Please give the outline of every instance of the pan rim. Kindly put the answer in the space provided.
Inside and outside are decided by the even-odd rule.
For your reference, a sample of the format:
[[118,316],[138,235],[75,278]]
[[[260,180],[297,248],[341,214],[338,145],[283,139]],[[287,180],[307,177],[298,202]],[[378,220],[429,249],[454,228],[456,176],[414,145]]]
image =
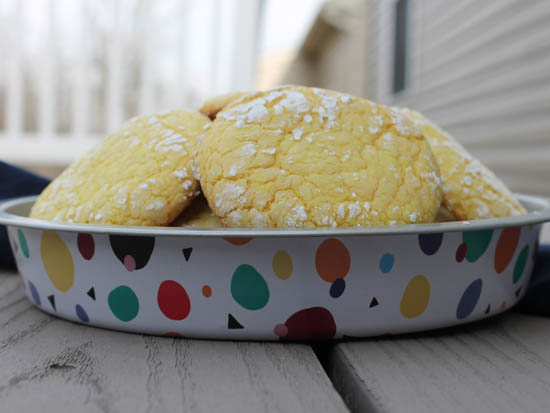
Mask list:
[[539,224],[550,221],[550,198],[519,193],[515,195],[520,202],[535,205],[535,209],[527,214],[509,217],[435,223],[386,226],[335,228],[293,229],[207,228],[193,229],[182,227],[125,226],[86,224],[63,223],[39,220],[18,215],[8,212],[14,208],[21,207],[36,200],[37,195],[10,199],[0,202],[0,225],[13,226],[32,229],[66,232],[137,236],[197,237],[202,238],[240,238],[244,237],[263,238],[339,237],[394,235],[413,235],[433,233],[472,231]]

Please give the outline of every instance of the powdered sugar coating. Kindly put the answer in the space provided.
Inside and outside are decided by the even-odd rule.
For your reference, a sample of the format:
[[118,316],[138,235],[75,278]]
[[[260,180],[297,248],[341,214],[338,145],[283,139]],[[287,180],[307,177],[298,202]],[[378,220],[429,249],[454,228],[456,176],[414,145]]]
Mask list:
[[204,115],[180,110],[176,110],[132,119],[93,148],[70,166],[43,191],[31,211],[31,217],[49,220],[84,223],[126,225],[168,225],[194,197],[199,187],[198,181],[191,176],[192,155],[197,149],[198,136],[210,122]]
[[[500,179],[477,159],[472,155],[450,135],[419,113],[403,107],[400,111],[415,122],[422,130],[430,144],[439,164],[443,191],[443,204],[457,219],[464,220],[511,216],[526,213],[526,211]],[[436,179],[432,176],[432,182],[436,185]]]
[[[292,86],[286,86],[243,97],[225,107],[208,130],[200,147],[197,162],[200,172],[201,186],[212,208],[224,226],[255,227],[294,227],[382,225],[395,221],[399,223],[411,223],[411,215],[419,222],[427,222],[435,216],[440,203],[441,189],[433,180],[439,177],[436,163],[427,143],[418,128],[407,118],[373,102],[326,90]],[[249,113],[261,113],[261,120],[253,116]],[[392,138],[381,139],[385,133]],[[395,205],[402,207],[393,212]]]

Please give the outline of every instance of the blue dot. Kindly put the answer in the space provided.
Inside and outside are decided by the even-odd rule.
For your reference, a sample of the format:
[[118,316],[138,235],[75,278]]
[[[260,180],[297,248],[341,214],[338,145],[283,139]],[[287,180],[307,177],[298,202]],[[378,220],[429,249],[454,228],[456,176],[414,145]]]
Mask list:
[[343,293],[345,289],[345,280],[342,278],[337,278],[332,284],[329,292],[331,297],[336,298],[340,297]]
[[75,308],[76,312],[77,315],[80,320],[84,322],[89,322],[89,318],[83,307],[77,304]]
[[388,273],[393,267],[395,260],[393,255],[389,253],[387,253],[382,256],[379,265],[380,270],[384,273]]
[[474,281],[467,287],[462,296],[457,307],[456,314],[457,319],[463,319],[468,317],[473,311],[479,300],[482,290],[482,286],[483,284],[481,278]]
[[36,305],[41,305],[41,301],[40,297],[36,288],[32,282],[28,281],[28,284],[32,299]]

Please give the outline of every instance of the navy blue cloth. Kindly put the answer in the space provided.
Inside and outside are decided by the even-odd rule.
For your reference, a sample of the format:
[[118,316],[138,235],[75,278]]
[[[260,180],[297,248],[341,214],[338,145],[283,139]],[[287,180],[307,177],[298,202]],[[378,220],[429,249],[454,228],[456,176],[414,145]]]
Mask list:
[[[0,200],[30,195],[34,195],[39,194],[49,184],[49,180],[20,168],[10,165],[0,161]],[[0,264],[13,266],[15,264],[8,238],[6,228],[0,224]]]
[[519,304],[516,309],[521,312],[550,317],[550,244],[540,245],[538,250],[531,280],[528,291]]

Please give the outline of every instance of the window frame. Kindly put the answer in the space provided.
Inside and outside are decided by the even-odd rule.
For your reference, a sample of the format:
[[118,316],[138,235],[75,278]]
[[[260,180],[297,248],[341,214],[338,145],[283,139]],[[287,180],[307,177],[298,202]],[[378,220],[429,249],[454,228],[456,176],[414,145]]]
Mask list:
[[391,88],[391,95],[398,96],[409,90],[410,58],[411,11],[412,4],[412,0],[395,0],[392,5],[393,40],[392,61]]

